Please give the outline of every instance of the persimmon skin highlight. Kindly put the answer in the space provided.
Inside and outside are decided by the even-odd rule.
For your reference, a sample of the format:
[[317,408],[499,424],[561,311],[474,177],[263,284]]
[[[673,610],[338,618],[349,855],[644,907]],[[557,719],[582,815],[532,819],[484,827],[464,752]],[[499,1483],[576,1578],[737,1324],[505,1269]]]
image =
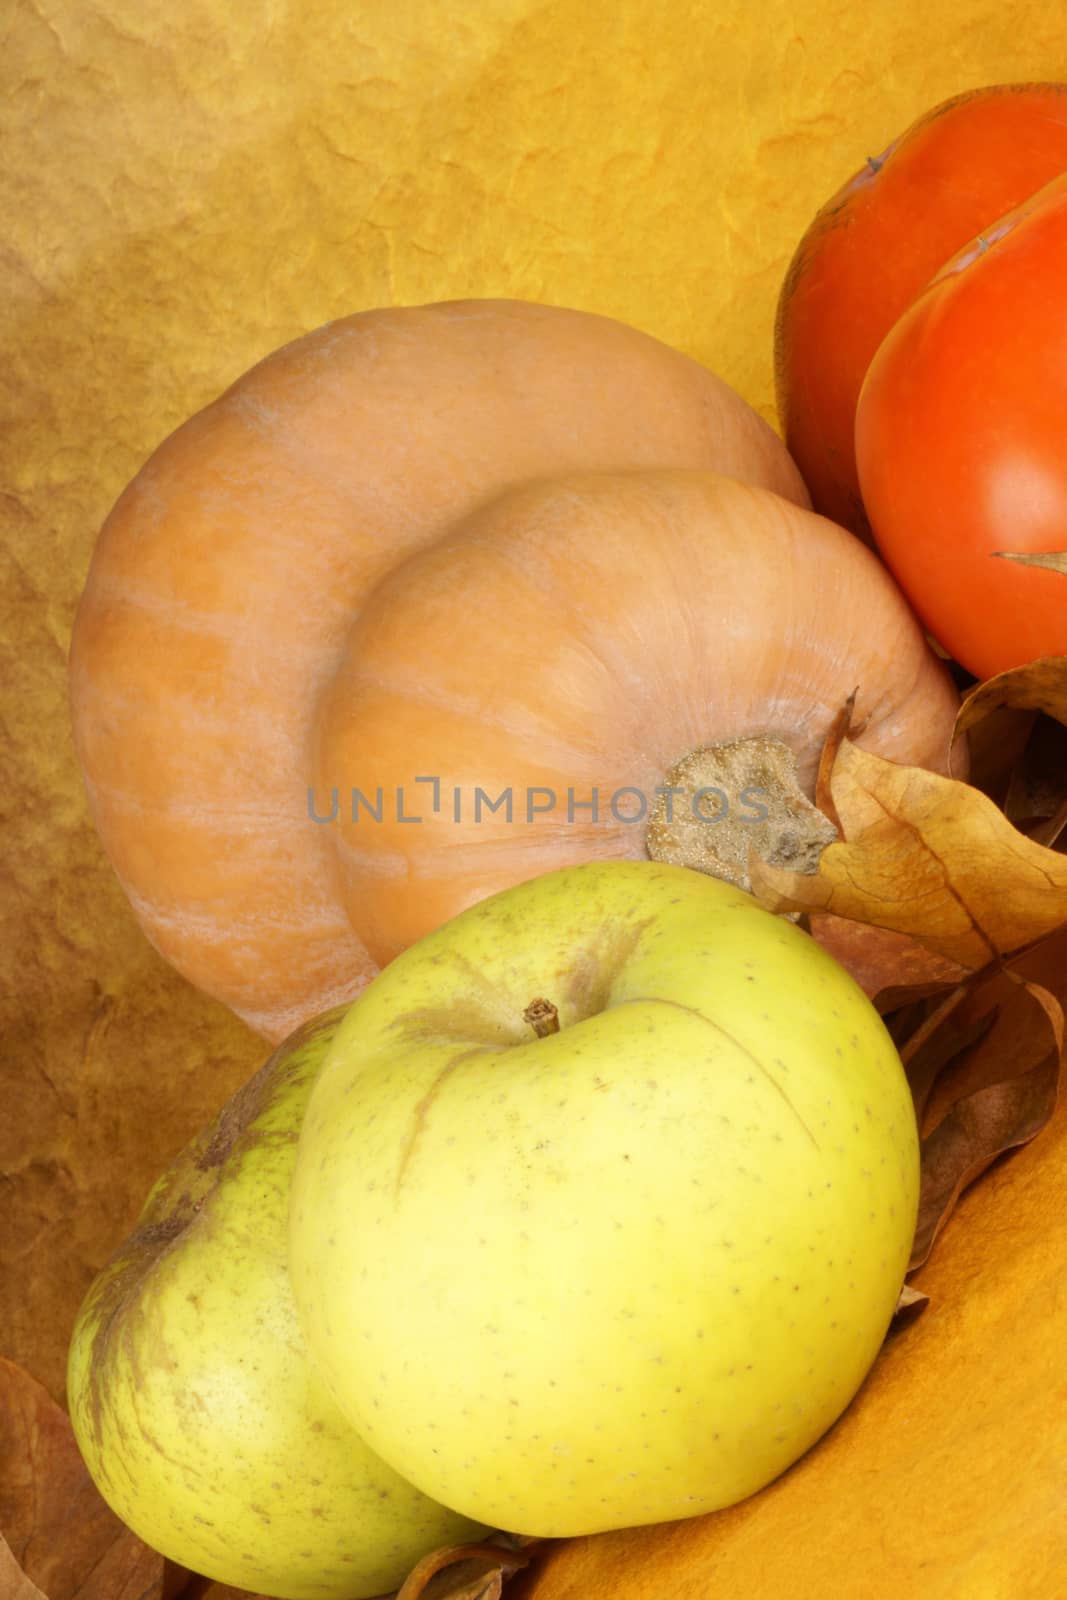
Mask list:
[[950,99],[924,115],[878,157],[872,157],[819,211],[796,249],[781,290],[776,320],[775,357],[778,409],[785,440],[806,481],[815,509],[869,540],[870,529],[863,505],[853,443],[856,406],[866,371],[884,337],[939,268],[986,227],[1067,169],[1067,84],[1037,83],[991,86]]
[[1067,323],[1062,314],[1062,290],[1067,277],[1067,173],[983,233],[942,270],[885,339],[868,372],[857,411],[856,440],[860,479],[879,550],[926,626],[945,649],[970,672],[983,679],[1038,657],[1067,654],[1067,453],[1064,446],[1067,411]]

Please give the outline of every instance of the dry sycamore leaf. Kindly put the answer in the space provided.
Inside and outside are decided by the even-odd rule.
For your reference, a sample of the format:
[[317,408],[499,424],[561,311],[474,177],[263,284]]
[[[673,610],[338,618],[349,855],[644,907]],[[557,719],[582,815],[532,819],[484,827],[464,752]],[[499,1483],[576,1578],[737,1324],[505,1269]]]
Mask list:
[[40,1589],[28,1578],[14,1556],[6,1540],[0,1534],[0,1600],[47,1600]]
[[876,926],[827,914],[814,914],[809,919],[809,931],[852,975],[883,1014],[957,984],[966,976],[967,969],[928,948],[914,937]]
[[971,781],[991,795],[1018,828],[1047,847],[1055,844],[1067,822],[1067,657],[1047,657],[1025,664],[975,686],[964,699],[956,724],[956,734],[966,734],[972,751]]
[[1012,964],[992,969],[964,986],[936,1013],[935,1026],[923,1028],[902,1054],[912,1084],[921,1131],[921,1186],[919,1214],[909,1271],[924,1262],[962,1191],[1002,1153],[1029,1141],[1046,1125],[1055,1109],[1064,1043],[1064,1014],[1054,994],[1025,977],[1025,957],[1017,970]]
[[997,675],[973,687],[964,697],[955,725],[954,737],[971,732],[986,718],[1002,710],[1041,712],[1061,723],[1067,723],[1067,656],[1054,656],[1039,659]]
[[502,1534],[497,1540],[443,1548],[430,1553],[417,1564],[397,1593],[396,1600],[500,1600],[505,1581],[517,1571],[525,1567],[538,1540],[513,1540]]
[[16,1365],[0,1358],[0,1533],[6,1538],[12,1560],[32,1587],[11,1593],[34,1595],[33,1585],[50,1600],[170,1600],[180,1569],[171,1569],[169,1594],[165,1589],[165,1560],[141,1542],[107,1507],[91,1480],[78,1451],[68,1417],[37,1382]]
[[952,775],[964,778],[1003,807],[1013,775],[1024,758],[1027,746],[1039,716],[1036,712],[1008,707],[1000,707],[989,711],[967,731],[968,761],[966,771],[957,770],[954,760]]
[[1041,713],[1037,718],[1026,746],[1010,777],[1002,808],[1010,821],[1030,838],[1048,847],[1055,846],[1067,821],[1067,727]]
[[959,986],[926,1008],[919,1008],[912,1025],[901,1028],[896,1036],[901,1056],[908,1078],[918,1123],[921,1129],[926,1123],[927,1105],[941,1074],[981,1041],[996,1021],[997,1013],[994,1008],[974,1016],[968,1015],[963,1004],[970,992],[967,983]]
[[892,1329],[896,1331],[906,1325],[922,1312],[929,1303],[929,1296],[922,1291],[906,1283],[902,1288],[893,1315]]
[[829,912],[921,939],[932,951],[974,970],[1051,932],[1067,920],[1067,859],[1021,835],[988,797],[966,783],[881,759],[846,739],[839,749],[829,782],[845,837],[824,849],[816,873],[804,874],[774,868],[754,859],[751,864],[753,893],[773,911]]

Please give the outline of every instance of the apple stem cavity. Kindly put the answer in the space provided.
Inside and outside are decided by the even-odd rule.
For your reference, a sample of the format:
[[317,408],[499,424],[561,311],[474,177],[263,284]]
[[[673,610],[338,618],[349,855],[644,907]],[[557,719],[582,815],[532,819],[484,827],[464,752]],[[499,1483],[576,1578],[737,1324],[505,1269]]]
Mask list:
[[747,891],[752,887],[748,868],[752,852],[768,864],[808,874],[816,871],[821,851],[838,836],[832,821],[808,798],[798,782],[796,756],[780,737],[757,734],[691,750],[670,768],[650,813],[645,842],[648,856],[655,861],[688,867],[725,880]]
[[523,1020],[530,1026],[538,1037],[542,1038],[560,1032],[560,1026],[558,1010],[553,1003],[543,998],[536,998],[523,1011]]

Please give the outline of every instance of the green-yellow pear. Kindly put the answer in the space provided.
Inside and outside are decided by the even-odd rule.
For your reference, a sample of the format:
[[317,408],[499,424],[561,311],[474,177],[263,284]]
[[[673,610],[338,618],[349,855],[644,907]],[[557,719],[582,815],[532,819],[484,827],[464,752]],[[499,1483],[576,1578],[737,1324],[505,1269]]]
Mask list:
[[293,1600],[357,1600],[396,1588],[419,1557],[437,1546],[463,1540],[482,1530],[422,1495],[374,1454],[343,1419],[308,1357],[293,1303],[286,1265],[286,1222],[297,1135],[309,1094],[343,1012],[331,1012],[289,1039],[156,1184],[132,1235],[95,1281],[79,1315],[70,1353],[68,1387],[74,1431],[90,1471],[111,1507],[148,1543],[187,1567],[221,1581]]
[[768,1483],[815,1442],[849,1403],[879,1351],[904,1277],[916,1219],[919,1171],[915,1115],[900,1059],[877,1013],[850,976],[806,934],[727,884],[682,867],[613,860],[549,873],[478,903],[392,961],[348,1011],[310,1101],[300,1139],[291,1206],[290,1273],[306,1336],[341,1407],[375,1450],[414,1483],[476,1519],[523,1534],[558,1536],[679,1518],[729,1504]]

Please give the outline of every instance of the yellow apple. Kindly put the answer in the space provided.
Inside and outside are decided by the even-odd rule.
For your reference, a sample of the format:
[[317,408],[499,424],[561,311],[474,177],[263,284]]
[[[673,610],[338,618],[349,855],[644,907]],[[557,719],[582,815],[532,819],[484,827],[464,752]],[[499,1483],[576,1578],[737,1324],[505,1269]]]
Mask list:
[[729,885],[681,867],[614,860],[551,873],[481,901],[398,957],[349,1009],[312,1095],[299,1142],[291,1208],[290,1272],[306,1336],[338,1403],[373,1449],[425,1492],[492,1526],[552,1537],[678,1518],[723,1506],[764,1486],[812,1445],[849,1403],[879,1351],[904,1277],[917,1213],[919,1142],[902,1063],[877,1013],[852,979],[808,936]]
[[286,1221],[297,1134],[309,1094],[343,1012],[331,1012],[289,1039],[156,1184],[134,1232],[95,1281],[80,1312],[69,1356],[68,1393],[75,1433],[90,1471],[108,1503],[146,1542],[183,1565],[221,1581],[292,1600],[357,1600],[396,1588],[421,1554],[483,1531],[422,1495],[373,1453],[344,1420],[309,1360],[293,1304],[286,1266]]

